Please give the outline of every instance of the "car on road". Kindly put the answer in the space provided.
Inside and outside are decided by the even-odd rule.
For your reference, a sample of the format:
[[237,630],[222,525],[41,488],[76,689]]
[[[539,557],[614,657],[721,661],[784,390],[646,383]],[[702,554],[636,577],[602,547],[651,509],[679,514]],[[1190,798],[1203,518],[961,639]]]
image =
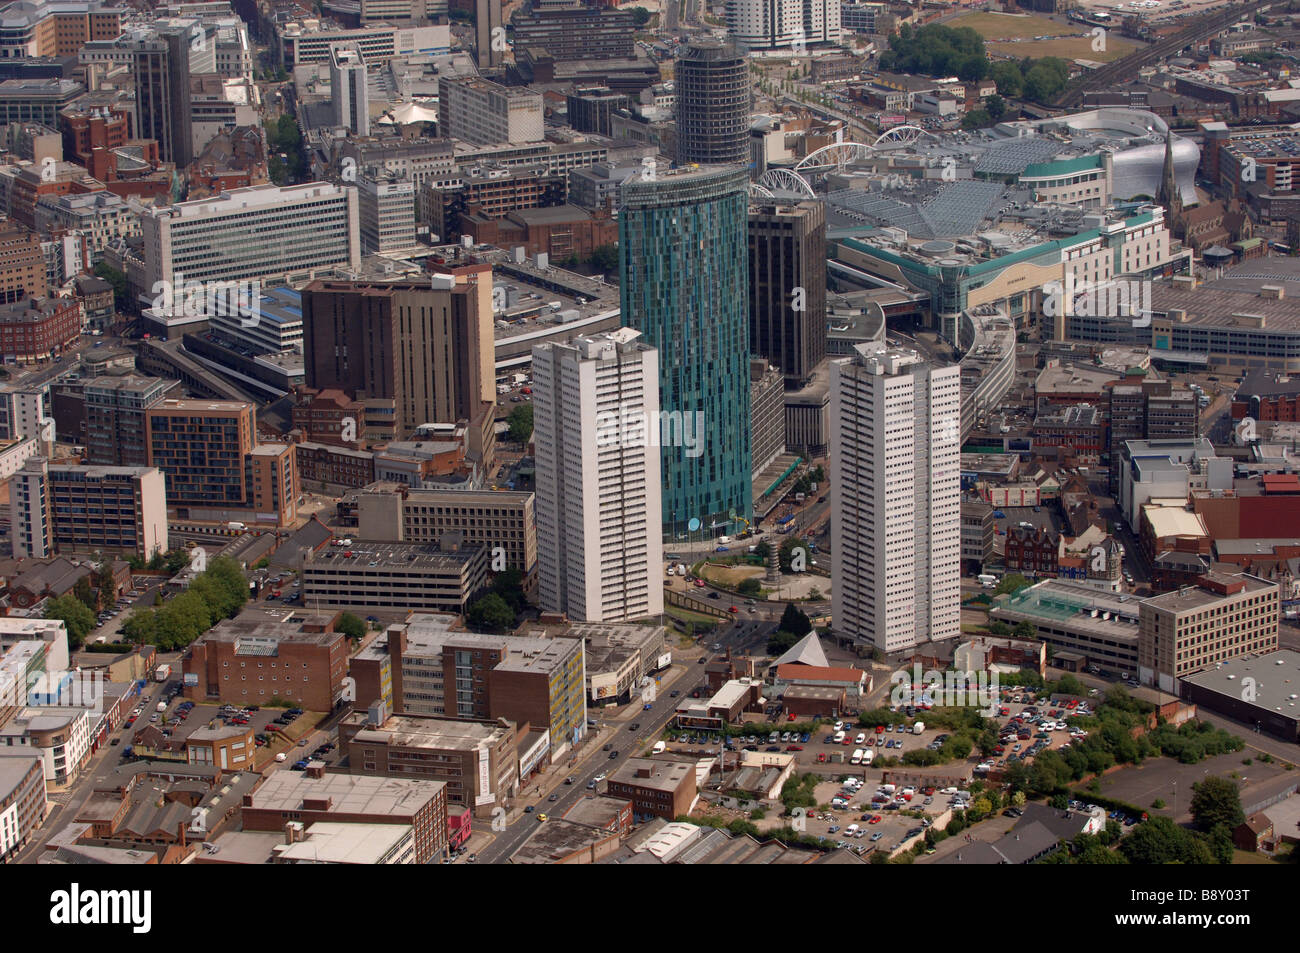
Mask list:
[[740,611],[738,607],[734,605],[729,607],[729,612],[733,613],[737,613]]
[[619,752],[616,750],[609,752],[609,757],[611,760],[619,758]]
[[632,723],[629,727],[629,732],[634,732],[639,730],[641,726],[640,723]]

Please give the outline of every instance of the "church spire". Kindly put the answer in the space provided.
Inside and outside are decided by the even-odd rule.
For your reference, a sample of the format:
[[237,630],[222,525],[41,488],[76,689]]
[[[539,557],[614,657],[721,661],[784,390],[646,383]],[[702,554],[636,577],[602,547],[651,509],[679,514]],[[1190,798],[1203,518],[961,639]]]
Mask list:
[[1166,132],[1164,161],[1161,182],[1157,198],[1158,203],[1164,206],[1167,212],[1167,217],[1171,221],[1181,213],[1182,207],[1181,195],[1175,174],[1173,158],[1173,134],[1171,129]]

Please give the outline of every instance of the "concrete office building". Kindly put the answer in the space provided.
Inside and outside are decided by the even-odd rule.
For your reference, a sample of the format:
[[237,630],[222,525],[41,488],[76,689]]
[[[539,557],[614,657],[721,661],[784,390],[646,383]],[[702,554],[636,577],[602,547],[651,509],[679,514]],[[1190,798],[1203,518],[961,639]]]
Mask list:
[[394,399],[396,406],[396,425],[399,438],[428,423],[452,423],[477,417],[485,403],[495,405],[495,386],[491,265],[473,265],[437,274],[431,280],[378,282],[320,280],[303,289],[304,355],[307,386],[322,389],[337,388],[355,399]]
[[1154,685],[1166,692],[1178,692],[1178,680],[1245,655],[1259,655],[1279,649],[1280,586],[1249,574],[1211,571],[1200,577],[1196,584],[1143,600],[1139,610],[1140,627],[1138,677],[1143,684]]
[[840,530],[832,558],[834,625],[837,635],[893,653],[928,641],[954,638],[960,634],[960,568],[961,546],[960,459],[961,368],[931,366],[910,349],[858,344],[854,358],[832,363],[831,390],[832,504]]
[[451,628],[459,622],[458,616],[415,613],[403,623],[395,624],[352,660],[358,707],[381,700],[396,713],[479,720],[502,718],[549,733],[552,761],[561,757],[586,734],[585,661],[582,639],[478,634]]
[[37,123],[52,129],[59,129],[59,116],[63,109],[86,92],[85,86],[72,80],[49,78],[36,79],[6,79],[0,83],[0,124],[18,124]]
[[283,833],[287,822],[309,827],[318,822],[340,821],[353,824],[410,825],[413,829],[415,845],[415,862],[421,864],[435,862],[445,853],[448,836],[446,785],[441,781],[403,778],[381,778],[309,769],[303,772],[273,771],[254,792],[244,795],[240,809],[244,831],[266,831]]
[[662,520],[665,533],[675,538],[694,529],[720,533],[739,526],[738,518],[752,516],[749,381],[748,267],[746,253],[748,177],[743,169],[712,168],[671,171],[651,180],[626,181],[620,189],[620,282],[622,321],[643,334],[642,341],[659,353],[659,409],[679,424],[676,435],[661,438],[662,448]]
[[691,40],[675,66],[676,90],[677,157],[680,164],[748,164],[750,160],[751,84],[746,57],[734,45],[711,38]]
[[331,100],[334,110],[334,125],[345,128],[354,135],[368,136],[370,127],[366,64],[358,47],[340,45],[332,48],[330,58]]
[[606,136],[612,136],[612,117],[618,110],[629,108],[630,98],[626,93],[615,93],[607,87],[577,88],[566,96],[568,124],[577,131],[595,133]]
[[577,339],[567,344],[542,344],[533,349],[534,433],[539,541],[539,597],[542,610],[563,613],[577,622],[620,622],[662,613],[661,497],[659,434],[649,431],[659,423],[659,367],[657,351],[641,342],[639,332],[626,328],[600,335]]
[[416,245],[415,208],[415,184],[401,179],[391,173],[382,173],[376,176],[361,175],[357,181],[361,246],[363,254],[396,255],[409,253]]
[[376,23],[392,23],[404,26],[426,24],[435,18],[447,16],[449,8],[447,0],[360,0],[360,23],[364,25]]
[[544,139],[542,94],[523,87],[506,87],[479,77],[457,77],[443,76],[439,84],[439,116],[438,129],[440,136],[482,145],[535,143]]
[[129,42],[132,70],[136,88],[135,117],[137,137],[158,140],[161,160],[175,163],[178,168],[188,165],[194,158],[191,124],[191,76],[216,73],[216,38],[211,27],[198,20],[187,23],[171,25],[150,36],[146,35]]
[[138,467],[147,466],[148,454],[146,418],[148,410],[161,402],[174,385],[168,380],[136,374],[97,376],[85,382],[83,389],[86,441],[86,455],[88,463],[112,466]]
[[761,204],[749,208],[748,231],[750,297],[749,306],[751,351],[780,368],[790,389],[797,389],[811,379],[814,369],[826,358],[827,336],[826,269],[826,225],[824,204],[818,200],[791,204]]
[[782,376],[779,370],[762,358],[753,358],[750,362],[750,378],[752,472],[756,477],[786,452],[786,426],[785,393]]
[[529,50],[536,54],[545,53],[558,62],[590,61],[604,59],[632,59],[635,55],[636,26],[631,11],[574,2],[562,4],[534,4],[516,9],[511,18],[514,49],[519,52]]
[[44,458],[32,457],[12,479],[9,486],[14,556],[42,558],[58,553],[107,551],[134,555],[146,561],[168,550],[167,501],[164,476],[158,468],[50,465]]
[[[502,0],[474,0],[475,24],[475,47],[476,61],[480,70],[497,66],[502,63],[506,49],[506,36],[502,21]],[[448,134],[440,128],[439,133],[444,136]]]
[[309,21],[298,21],[279,24],[276,31],[280,42],[285,68],[291,72],[293,67],[302,64],[329,64],[333,47],[341,44],[352,45],[358,48],[367,64],[384,64],[391,60],[417,56],[444,55],[450,53],[450,26],[446,24],[416,27],[391,25],[384,23],[354,28],[336,27],[329,21],[317,21],[313,24]]
[[447,532],[461,532],[468,543],[485,546],[489,551],[490,570],[501,571],[496,567],[519,569],[529,581],[537,567],[538,545],[534,493],[518,491],[480,491],[457,489],[411,488],[402,484],[374,484],[357,495],[358,537],[367,540],[420,543],[434,542]]
[[145,210],[142,214],[146,292],[152,296],[159,282],[169,282],[178,289],[190,282],[227,282],[306,278],[331,269],[357,269],[360,265],[359,216],[356,189],[317,182],[283,187],[268,185],[234,189],[212,198]]
[[490,816],[494,808],[503,807],[519,793],[519,758],[516,726],[507,720],[489,721],[456,720],[414,715],[391,715],[379,725],[373,725],[367,712],[354,711],[339,723],[340,747],[346,752],[351,774],[425,779],[445,782],[448,805],[468,808],[478,816]]

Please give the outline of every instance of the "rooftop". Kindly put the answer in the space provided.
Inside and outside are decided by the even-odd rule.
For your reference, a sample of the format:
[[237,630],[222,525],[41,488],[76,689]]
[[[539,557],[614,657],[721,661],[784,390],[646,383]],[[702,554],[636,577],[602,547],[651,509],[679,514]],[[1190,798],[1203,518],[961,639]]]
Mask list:
[[244,799],[255,809],[292,814],[302,810],[305,799],[328,800],[330,813],[341,815],[404,817],[413,816],[446,785],[440,781],[374,777],[335,773],[325,773],[317,778],[303,772],[275,771],[265,780],[260,788]]
[[1264,655],[1245,656],[1218,663],[1214,668],[1184,677],[1185,682],[1240,700],[1243,692],[1243,679],[1254,678],[1255,705],[1294,718],[1300,718],[1300,697],[1300,654],[1286,648]]

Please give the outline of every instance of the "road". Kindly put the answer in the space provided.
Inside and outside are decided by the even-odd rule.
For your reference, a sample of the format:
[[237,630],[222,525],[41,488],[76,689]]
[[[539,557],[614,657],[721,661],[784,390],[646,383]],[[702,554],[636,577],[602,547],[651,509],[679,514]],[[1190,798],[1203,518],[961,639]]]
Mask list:
[[[78,781],[64,791],[50,795],[50,809],[38,833],[17,856],[15,863],[34,863],[52,837],[75,819],[91,796],[96,783],[107,779],[109,773],[124,762],[123,753],[129,737],[136,729],[124,729],[119,727],[116,732],[110,734],[104,745],[91,756]],[[149,712],[153,711],[165,686],[151,681],[136,703],[142,712],[141,717],[147,718]],[[114,736],[122,739],[117,746],[110,744]]]
[[[553,765],[551,775],[530,783],[529,790],[539,784],[542,788],[542,797],[519,798],[517,804],[534,803],[538,813],[561,817],[580,800],[594,793],[587,790],[587,785],[596,775],[614,770],[631,755],[638,754],[656,739],[675,713],[676,701],[668,695],[673,689],[685,694],[703,682],[703,666],[692,660],[675,666],[669,674],[676,677],[663,679],[658,689],[658,698],[651,711],[639,710],[633,702],[585,738],[572,766]],[[503,863],[516,852],[540,822],[536,813],[524,813],[520,809],[514,820],[485,848],[478,851],[477,861],[481,863]],[[614,759],[603,749],[607,744],[619,755]],[[545,800],[551,792],[560,795],[555,803]],[[573,785],[563,785],[564,777],[575,777]],[[599,713],[589,711],[589,715],[600,720]],[[635,731],[628,730],[633,723],[641,726]]]

